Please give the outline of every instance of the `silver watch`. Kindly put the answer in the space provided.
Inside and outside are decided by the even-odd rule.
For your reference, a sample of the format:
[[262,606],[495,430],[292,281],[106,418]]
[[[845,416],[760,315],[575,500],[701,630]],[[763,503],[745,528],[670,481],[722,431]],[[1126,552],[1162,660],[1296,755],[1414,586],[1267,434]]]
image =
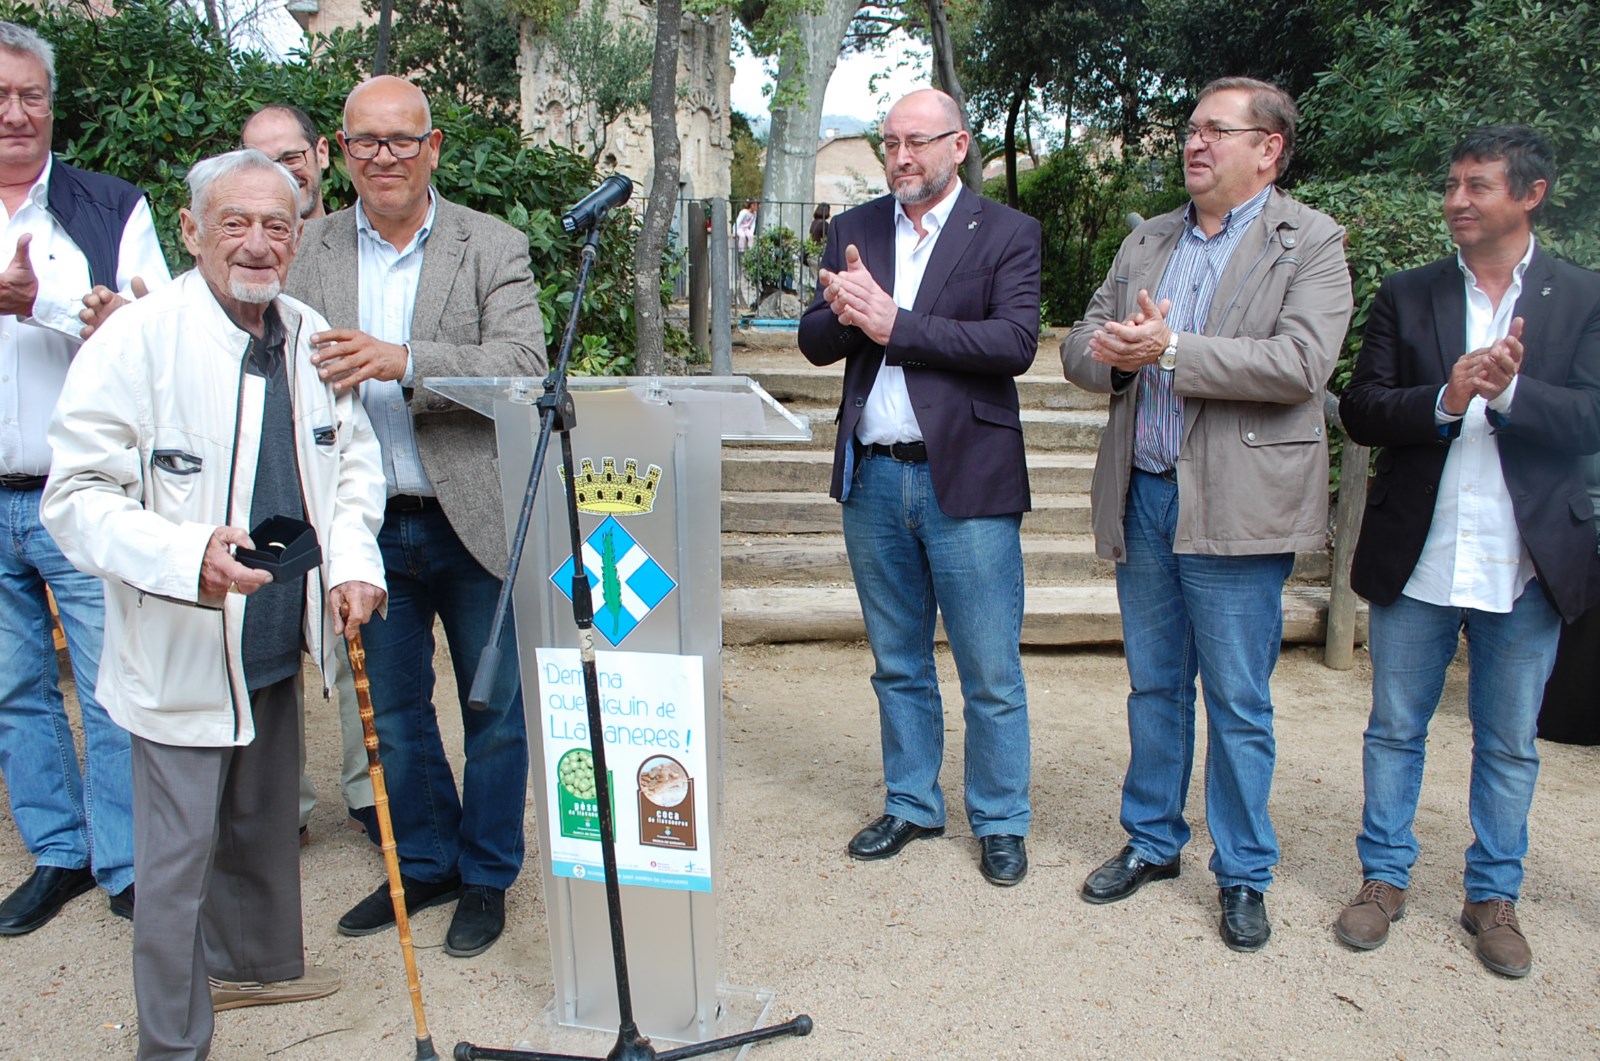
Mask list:
[[1178,335],[1177,331],[1172,331],[1168,341],[1158,360],[1158,365],[1162,370],[1171,371],[1175,369],[1178,343]]

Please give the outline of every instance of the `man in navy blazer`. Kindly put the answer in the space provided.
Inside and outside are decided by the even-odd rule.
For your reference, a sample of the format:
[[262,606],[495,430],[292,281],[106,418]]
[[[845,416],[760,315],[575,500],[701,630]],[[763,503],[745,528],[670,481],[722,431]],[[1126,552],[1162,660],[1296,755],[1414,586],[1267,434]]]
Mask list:
[[1413,828],[1423,771],[1427,731],[1464,626],[1471,663],[1467,708],[1474,736],[1468,810],[1476,839],[1466,852],[1464,929],[1475,938],[1479,960],[1503,976],[1528,974],[1533,958],[1515,912],[1528,842],[1527,819],[1538,769],[1535,733],[1542,691],[1553,663],[1560,627],[1600,599],[1600,566],[1582,456],[1600,450],[1600,276],[1548,256],[1533,237],[1532,225],[1556,178],[1549,143],[1526,126],[1477,129],[1454,149],[1443,209],[1459,255],[1386,278],[1375,301],[1353,377],[1340,405],[1351,438],[1380,449],[1352,571],[1353,586],[1371,602],[1372,711],[1364,739],[1365,805],[1357,845],[1363,885],[1335,922],[1337,938],[1358,950],[1378,947],[1402,912],[1419,847]]
[[965,699],[965,806],[973,834],[980,842],[980,872],[995,885],[1013,885],[1027,873],[1024,839],[1029,825],[1030,744],[1020,646],[1024,594],[1019,521],[1031,506],[1015,377],[1028,370],[1037,349],[1040,306],[1040,228],[1036,220],[962,189],[955,172],[970,140],[952,98],[927,88],[909,94],[891,108],[882,131],[890,194],[838,216],[822,260],[817,296],[799,324],[800,349],[814,365],[846,361],[831,492],[842,504],[846,545],[873,653],[887,794],[884,814],[853,837],[847,852],[861,861],[893,857],[912,839],[943,834],[946,810],[939,784],[944,725],[933,651],[936,614],[941,614]]

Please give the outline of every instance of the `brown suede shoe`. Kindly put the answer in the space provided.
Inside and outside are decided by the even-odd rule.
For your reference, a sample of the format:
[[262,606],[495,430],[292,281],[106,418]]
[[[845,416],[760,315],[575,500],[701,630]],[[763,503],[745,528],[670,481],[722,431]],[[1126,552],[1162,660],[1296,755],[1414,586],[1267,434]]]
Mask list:
[[1532,969],[1531,948],[1521,930],[1513,902],[1505,899],[1493,899],[1478,903],[1466,902],[1460,920],[1461,926],[1476,938],[1476,954],[1480,961],[1491,970],[1511,978],[1525,977]]
[[1356,896],[1342,909],[1333,926],[1335,935],[1343,943],[1359,950],[1371,950],[1380,946],[1386,941],[1391,923],[1399,920],[1404,914],[1406,890],[1380,880],[1366,879]]

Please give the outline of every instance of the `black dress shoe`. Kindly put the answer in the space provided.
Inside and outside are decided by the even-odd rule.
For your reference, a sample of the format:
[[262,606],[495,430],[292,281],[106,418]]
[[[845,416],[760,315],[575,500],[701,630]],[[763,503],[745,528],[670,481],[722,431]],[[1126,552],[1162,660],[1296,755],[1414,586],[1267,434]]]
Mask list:
[[[336,928],[340,934],[348,936],[363,936],[381,931],[395,924],[395,916],[387,878],[375,891],[358,903],[339,920]],[[461,894],[460,876],[454,875],[442,882],[424,882],[402,875],[402,880],[408,917],[422,910],[455,900]]]
[[505,894],[504,890],[478,885],[467,885],[462,889],[461,896],[447,933],[444,949],[447,954],[458,957],[474,956],[488,949],[503,932]]
[[73,898],[93,888],[95,884],[91,870],[87,868],[69,869],[50,866],[38,866],[29,877],[0,904],[0,936],[15,936],[30,933],[48,922]]
[[1173,879],[1179,876],[1181,862],[1177,859],[1163,864],[1146,861],[1136,854],[1131,846],[1125,847],[1116,855],[1091,873],[1085,881],[1080,896],[1090,904],[1104,904],[1127,898],[1149,881]]
[[135,901],[135,884],[129,884],[125,889],[109,897],[108,903],[110,911],[114,915],[131,921],[134,917]]
[[1023,836],[1011,835],[990,835],[979,839],[981,852],[979,866],[980,872],[989,882],[998,886],[1011,886],[1021,881],[1027,873],[1028,864]]
[[847,846],[847,851],[851,858],[865,861],[882,859],[894,856],[908,843],[916,838],[941,836],[944,832],[944,826],[920,826],[893,815],[885,814],[855,835]]
[[1230,949],[1243,952],[1258,952],[1269,939],[1270,933],[1263,893],[1246,885],[1219,888],[1219,899],[1221,906],[1220,932],[1223,940]]

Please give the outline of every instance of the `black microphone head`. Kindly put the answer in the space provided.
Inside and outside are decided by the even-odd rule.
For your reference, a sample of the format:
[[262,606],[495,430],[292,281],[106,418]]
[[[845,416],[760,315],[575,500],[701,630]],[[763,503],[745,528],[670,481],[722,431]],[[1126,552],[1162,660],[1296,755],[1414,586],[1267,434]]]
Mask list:
[[561,221],[564,231],[571,235],[586,230],[600,223],[610,210],[627,202],[631,197],[634,187],[632,180],[623,174],[617,173],[605,178],[597,188],[563,214]]

